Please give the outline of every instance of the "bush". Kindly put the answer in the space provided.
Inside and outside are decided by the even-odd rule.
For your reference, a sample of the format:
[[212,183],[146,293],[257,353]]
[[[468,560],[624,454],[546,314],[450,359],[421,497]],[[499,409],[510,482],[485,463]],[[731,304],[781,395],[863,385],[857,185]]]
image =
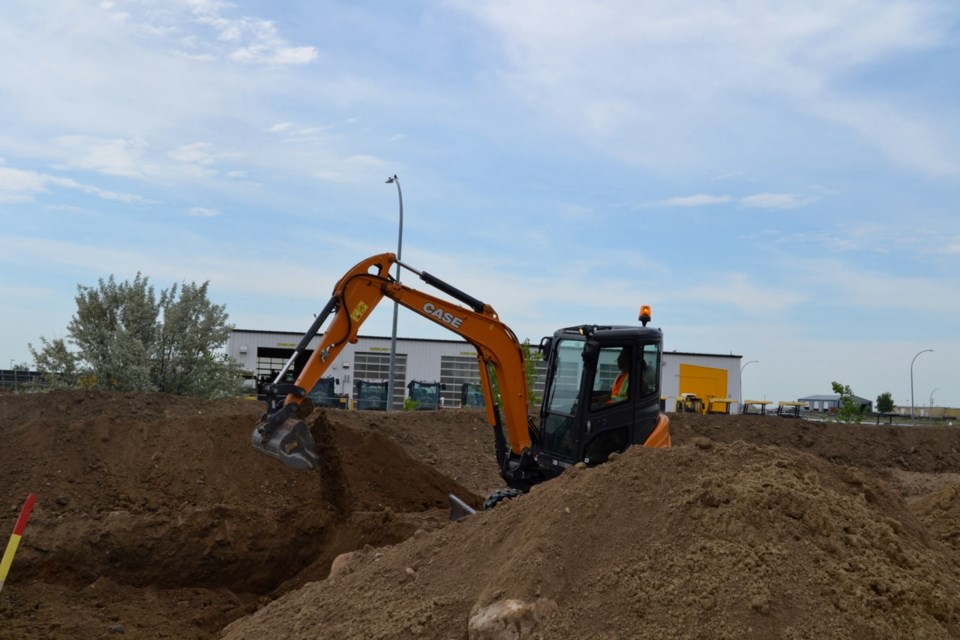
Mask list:
[[183,283],[161,291],[158,298],[147,278],[138,273],[133,282],[117,283],[112,275],[107,280],[99,279],[97,288],[78,285],[76,298],[77,310],[68,325],[68,340],[77,349],[71,352],[66,340],[40,338],[40,349],[28,345],[45,382],[56,387],[91,387],[125,391],[154,391],[202,397],[230,396],[242,394],[240,366],[220,351],[232,331],[224,305],[214,305],[207,297],[209,281],[201,285]]

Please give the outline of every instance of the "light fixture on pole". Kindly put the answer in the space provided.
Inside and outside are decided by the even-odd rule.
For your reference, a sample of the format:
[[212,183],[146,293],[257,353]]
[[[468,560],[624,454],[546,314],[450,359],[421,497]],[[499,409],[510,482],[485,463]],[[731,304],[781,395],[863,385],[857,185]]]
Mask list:
[[743,404],[742,381],[742,374],[744,369],[750,364],[760,362],[756,360],[746,362],[740,369],[739,384],[740,398],[739,396],[740,411],[741,415],[743,412]]
[[933,405],[934,398],[934,394],[938,389],[939,388],[934,388],[931,392],[929,401],[929,405],[932,409]]
[[911,420],[915,419],[914,393],[914,389],[913,366],[915,361],[920,354],[927,352],[932,352],[932,349],[926,349],[917,353],[913,358],[911,362],[910,374],[911,388]]
[[[395,381],[396,361],[396,347],[398,312],[398,302],[394,301],[389,367],[386,411],[393,410]],[[386,180],[387,184],[396,184],[399,202],[399,228],[396,273],[396,281],[400,283],[400,264],[402,249],[403,223],[403,210],[402,193],[399,180],[396,174]]]

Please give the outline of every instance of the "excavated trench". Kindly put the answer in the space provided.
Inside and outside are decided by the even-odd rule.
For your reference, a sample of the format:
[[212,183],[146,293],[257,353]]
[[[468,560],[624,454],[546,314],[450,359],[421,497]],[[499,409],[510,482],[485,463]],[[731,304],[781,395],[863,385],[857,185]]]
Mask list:
[[171,416],[169,408],[150,400],[143,404],[97,402],[96,398],[59,397],[61,415],[80,408],[85,419],[70,424],[57,419],[57,407],[46,402],[25,413],[17,426],[3,428],[8,443],[25,453],[10,463],[25,475],[40,475],[34,482],[20,482],[20,493],[37,492],[40,498],[30,525],[30,543],[18,557],[17,575],[78,589],[103,578],[132,587],[226,589],[236,593],[269,594],[289,588],[292,580],[323,579],[336,555],[368,546],[392,545],[409,537],[419,528],[440,526],[447,512],[449,492],[479,500],[469,490],[409,456],[396,442],[381,434],[330,423],[324,410],[315,411],[307,421],[318,442],[323,471],[292,470],[245,445],[256,416],[245,411],[226,414],[198,409]]

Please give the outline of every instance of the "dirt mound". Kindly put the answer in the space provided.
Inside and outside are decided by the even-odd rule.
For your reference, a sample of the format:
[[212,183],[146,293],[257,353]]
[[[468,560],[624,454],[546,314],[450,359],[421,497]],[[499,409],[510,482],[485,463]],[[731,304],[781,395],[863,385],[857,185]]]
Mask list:
[[504,486],[497,469],[492,428],[487,424],[485,411],[473,409],[459,409],[450,411],[379,412],[333,411],[327,415],[334,424],[344,424],[382,434],[401,445],[410,456],[429,465],[447,477],[483,496]]
[[960,480],[956,483],[947,486],[933,494],[916,501],[913,505],[914,510],[933,536],[957,552],[955,557],[960,561]]
[[960,634],[959,585],[950,550],[931,538],[900,497],[883,482],[792,450],[743,444],[719,445],[705,439],[666,452],[634,448],[609,465],[570,472],[505,505],[386,550],[369,550],[352,564],[352,571],[306,587],[229,626],[226,639],[241,640],[277,635],[287,638],[464,638],[471,614],[502,599],[547,603],[535,637],[696,638],[710,628],[709,638],[786,637],[952,638]]
[[[0,600],[0,638],[97,638],[124,633],[127,637],[218,638],[229,624],[228,637],[463,637],[472,611],[507,598],[541,603],[535,621],[544,636],[685,638],[708,637],[959,637],[956,603],[960,522],[960,436],[952,430],[820,424],[764,417],[671,415],[675,450],[631,450],[609,465],[570,472],[515,501],[453,525],[447,523],[446,494],[453,492],[472,501],[500,485],[486,415],[478,411],[372,412],[319,410],[307,419],[323,450],[324,473],[294,470],[252,450],[249,437],[264,405],[244,400],[200,401],[161,394],[55,393],[0,396],[0,526],[10,529],[28,492],[39,498]],[[355,551],[329,579],[335,557]]]
[[481,503],[482,499],[457,482],[428,465],[414,460],[396,441],[380,433],[352,428],[336,418],[344,412],[319,410],[312,415],[310,427],[316,441],[322,437],[315,434],[333,434],[332,440],[328,440],[320,453],[324,482],[329,485],[334,478],[343,485],[329,493],[329,501],[348,503],[350,509],[367,510],[389,508],[395,511],[422,511],[447,508],[449,504],[448,495],[454,493],[475,504]]
[[926,427],[896,427],[880,425],[812,421],[790,418],[743,415],[728,416],[689,414],[671,414],[671,432],[675,442],[687,442],[699,435],[720,442],[740,441],[800,449],[839,464],[875,469],[894,468],[923,473],[939,473],[960,471],[960,431],[955,427],[938,426]]

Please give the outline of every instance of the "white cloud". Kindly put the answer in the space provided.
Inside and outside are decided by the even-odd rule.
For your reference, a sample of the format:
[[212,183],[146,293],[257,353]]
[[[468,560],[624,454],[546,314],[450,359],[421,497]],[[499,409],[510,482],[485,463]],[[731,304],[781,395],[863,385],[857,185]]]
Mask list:
[[49,298],[54,294],[49,288],[0,285],[0,296],[6,299],[15,298],[34,299]]
[[94,195],[101,199],[129,203],[148,203],[148,200],[138,195],[114,192],[91,185],[81,183],[73,179],[59,177],[48,174],[15,169],[0,165],[0,202],[28,202],[33,201],[40,195],[49,192],[51,187],[57,187],[74,190]]
[[188,210],[188,215],[195,217],[213,217],[221,215],[223,213],[219,210],[214,208],[197,207],[193,207]]
[[169,157],[179,162],[209,166],[215,163],[216,155],[212,152],[213,144],[198,142],[181,146],[168,153]]
[[[225,9],[231,8],[224,3],[213,4],[209,3],[195,6],[193,10],[194,18],[196,22],[213,28],[217,33],[218,40],[229,45],[229,59],[247,63],[263,63],[277,65],[303,65],[314,61],[319,57],[316,48],[312,46],[290,46],[286,40],[280,36],[277,27],[272,21],[245,16],[237,18],[227,17]],[[206,42],[204,46],[211,47],[212,43]]]
[[743,175],[742,172],[727,172],[717,175],[709,177],[712,181],[721,181],[728,180],[741,177]]
[[213,177],[219,175],[219,170],[213,166],[224,160],[235,160],[244,156],[239,152],[227,152],[219,150],[213,143],[197,142],[180,146],[167,153],[167,157],[180,164],[175,167],[170,167],[168,171],[171,175],[183,175],[201,179]]
[[747,274],[718,272],[711,274],[709,284],[678,288],[671,298],[676,301],[687,300],[696,300],[702,303],[711,303],[716,307],[731,306],[752,315],[762,315],[780,313],[797,306],[803,305],[809,297],[802,292],[796,291],[785,292],[783,286],[771,287],[755,284]]
[[816,201],[816,198],[810,197],[803,197],[793,194],[760,193],[740,198],[739,202],[742,206],[750,208],[771,209],[790,209],[802,207],[811,204]]
[[269,133],[280,133],[288,130],[295,125],[291,122],[280,122],[268,127],[266,131]]
[[688,196],[680,196],[668,198],[654,203],[654,206],[673,207],[696,207],[709,206],[728,203],[735,201],[743,207],[765,209],[789,209],[802,207],[814,203],[818,198],[791,194],[761,193],[737,198],[728,195],[697,194]]
[[896,310],[896,317],[902,323],[905,317],[920,311],[932,311],[945,317],[960,317],[960,298],[955,294],[960,288],[960,282],[956,277],[950,278],[899,275],[895,273],[866,270],[852,262],[829,259],[807,259],[794,261],[793,267],[796,286],[803,290],[816,290],[820,300],[841,301],[846,307],[861,309]]
[[775,140],[797,144],[836,145],[838,135],[825,135],[823,124],[838,125],[845,137],[885,153],[887,161],[935,175],[955,173],[960,161],[958,134],[939,122],[938,113],[893,92],[865,94],[858,100],[850,100],[845,89],[849,76],[899,54],[932,51],[949,40],[952,22],[944,19],[941,3],[909,0],[826,0],[787,4],[756,0],[733,3],[669,2],[614,0],[587,4],[574,0],[509,0],[481,3],[458,0],[455,5],[477,18],[498,36],[506,64],[501,76],[509,88],[536,110],[610,153],[646,167],[679,168],[701,165],[706,172],[718,163],[731,164],[749,157],[789,151]]
[[844,252],[866,252],[890,256],[892,266],[896,260],[906,257],[913,263],[924,254],[947,254],[960,251],[960,243],[954,230],[956,224],[934,219],[924,224],[913,224],[900,220],[893,224],[859,220],[840,220],[827,227],[788,232],[770,228],[747,234],[742,237],[767,245],[776,245],[780,247],[796,247],[809,256],[811,252],[833,254]]
[[381,158],[365,155],[354,155],[349,157],[339,158],[328,158],[320,161],[314,171],[314,176],[327,181],[341,183],[367,180],[374,174],[379,175],[388,171],[388,164]]
[[135,204],[151,204],[156,202],[135,194],[121,193],[111,191],[88,185],[79,184],[72,180],[59,180],[55,183],[60,186],[77,189],[87,193],[95,195],[105,200],[115,201],[124,203]]
[[0,202],[19,202],[32,200],[34,196],[47,190],[48,179],[41,174],[9,168],[4,166],[0,166]]
[[[147,275],[155,282],[162,283],[169,281],[196,281],[199,273],[203,274],[202,279],[211,281],[217,288],[251,298],[279,295],[294,296],[303,294],[303,282],[335,283],[343,269],[331,271],[297,261],[290,262],[274,258],[258,260],[247,255],[228,256],[217,254],[207,256],[198,254],[189,249],[153,251],[149,248],[108,246],[77,241],[0,234],[0,246],[9,247],[8,251],[0,256],[0,261],[15,264],[25,261],[38,261],[48,265],[62,265],[70,268],[70,278],[79,279],[100,277],[100,274],[113,273],[120,279],[133,276],[137,270]],[[297,270],[303,279],[292,279],[287,276]]]
[[82,135],[70,135],[54,138],[53,143],[62,155],[61,163],[67,167],[95,171],[110,175],[138,177],[143,175],[144,169],[142,160],[147,147],[147,142],[138,139],[104,138]]
[[951,139],[937,125],[936,119],[927,115],[906,113],[901,107],[849,100],[831,99],[810,106],[817,114],[843,125],[856,132],[871,144],[883,151],[889,158],[933,176],[955,176],[960,174],[960,160],[954,148],[944,142]]
[[960,241],[949,243],[940,249],[940,253],[955,254],[960,255]]
[[237,49],[230,54],[231,59],[243,62],[263,62],[273,64],[305,64],[311,62],[317,58],[317,51],[312,47],[271,47],[259,45],[244,47]]
[[671,207],[693,207],[706,206],[726,203],[731,201],[732,197],[728,195],[722,195],[718,196],[705,194],[696,194],[696,195],[676,197],[669,198],[658,202],[657,205]]

